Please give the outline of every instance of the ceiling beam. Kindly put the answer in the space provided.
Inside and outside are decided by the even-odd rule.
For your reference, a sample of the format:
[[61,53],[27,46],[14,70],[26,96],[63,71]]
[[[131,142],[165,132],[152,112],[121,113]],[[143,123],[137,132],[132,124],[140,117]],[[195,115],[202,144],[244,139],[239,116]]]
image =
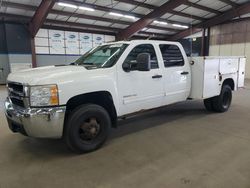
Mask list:
[[[133,0],[117,0],[117,1],[125,3],[134,5],[150,9],[152,9],[152,10],[158,7],[158,6],[153,5],[137,1]],[[185,2],[184,4],[188,6],[190,6],[204,11],[209,12],[216,14],[220,14],[221,12],[211,8],[207,7],[197,4],[189,2]]]
[[193,15],[178,11],[170,10],[167,12],[170,13],[174,15],[178,15],[179,16],[193,19],[201,21],[207,20],[203,18],[198,16]]
[[239,6],[237,3],[233,2],[230,0],[218,0],[220,1],[231,6],[235,8]]
[[89,33],[100,34],[111,35],[115,35],[115,33],[114,32],[102,31],[92,29],[80,28],[70,27],[64,26],[60,26],[50,25],[45,22],[45,24],[40,28],[47,29],[59,30],[68,31],[76,32]]
[[150,24],[155,20],[163,15],[170,10],[171,10],[179,6],[188,0],[170,0],[159,7],[155,9],[151,12],[140,19],[132,24],[130,26],[118,33],[117,38],[118,40],[122,40],[130,38],[133,35],[149,25]]
[[[136,1],[134,0],[119,0],[117,1],[121,2],[134,5],[146,8],[153,10],[159,7],[160,6],[156,6],[149,4],[145,3]],[[198,16],[192,15],[187,14],[182,12],[172,10],[168,10],[170,11],[167,13],[169,13],[180,16],[189,18],[193,17],[191,18],[202,21],[205,19],[203,18]]]
[[[87,19],[101,21],[107,22],[120,24],[125,25],[129,25],[134,22],[132,22],[121,20],[117,20],[103,17],[88,15],[73,13],[56,10],[51,10],[51,14],[56,14],[69,17],[73,17]],[[179,32],[180,30],[175,29],[171,28],[163,27],[152,25],[151,25],[147,28],[162,30],[173,32]]]
[[200,5],[196,3],[188,2],[184,3],[185,5],[198,9],[208,12],[216,14],[216,15],[221,14],[221,12],[217,10],[207,7]]
[[0,13],[0,19],[1,21],[5,21],[9,22],[7,21],[13,22],[25,24],[30,22],[31,18],[31,17],[24,16],[18,15],[18,17],[17,19],[17,15],[11,14]]
[[[57,14],[63,16],[80,18],[94,20],[102,21],[107,22],[120,24],[125,25],[129,25],[134,22],[128,21],[112,19],[98,16],[97,16],[82,14],[68,12],[57,10],[52,9],[50,12],[52,14]],[[15,8],[32,11],[35,11],[37,7],[36,6],[20,4],[19,3],[7,2],[3,2],[2,6]],[[167,31],[174,32],[176,32],[174,33],[181,31],[178,29],[170,28],[157,26],[155,25],[149,25],[148,28]]]
[[[78,23],[72,22],[68,22],[56,20],[46,19],[43,25],[41,28],[53,29],[61,27],[65,27],[64,28],[63,30],[81,32],[87,32],[99,34],[114,35],[116,35],[119,30],[121,29],[117,28],[107,27],[103,26],[99,26],[87,24]],[[13,22],[25,24],[29,23],[30,19],[30,17],[26,16],[17,16],[12,14],[8,14],[0,13],[0,20]],[[144,37],[163,38],[169,37],[169,35],[158,33],[154,33],[146,31],[142,31],[137,34],[147,35]]]
[[[93,8],[100,11],[107,12],[114,12],[122,14],[134,16],[138,18],[141,18],[145,16],[145,15],[132,12],[120,10],[121,9],[111,8],[110,8],[106,6],[102,6],[88,3],[80,2],[76,0],[60,0],[60,1],[73,4],[80,6],[84,6]],[[161,21],[166,22],[166,21],[171,24],[174,24],[187,25],[187,23],[183,23],[183,22],[167,20],[167,19],[158,18],[158,21]],[[178,1],[180,0],[175,0]]]
[[42,0],[42,1],[35,12],[35,13],[31,20],[29,24],[29,29],[32,36],[32,37],[36,37],[35,36],[40,28],[43,24],[47,17],[50,11],[53,7],[55,3],[55,0]]
[[157,6],[150,4],[137,1],[133,0],[117,0],[117,1],[132,5],[138,6],[153,10],[156,8],[157,8]]
[[120,29],[116,28],[109,27],[105,26],[94,25],[90,24],[79,23],[73,22],[69,22],[57,20],[48,19],[45,21],[47,25],[48,24],[63,25],[65,25],[71,27],[82,27],[86,28],[95,29],[99,30],[112,32],[116,33],[120,31]]
[[202,27],[203,28],[208,28],[216,25],[221,24],[234,18],[245,14],[250,13],[250,2],[248,2],[241,5],[236,8],[231,9],[220,15],[212,18],[208,20],[205,22],[198,24],[193,27],[179,33],[169,38],[171,40],[177,40],[185,37],[200,31]]
[[[41,28],[48,29],[58,30],[69,31],[76,32],[89,33],[100,34],[111,35],[115,35],[115,33],[113,32],[106,32],[95,30],[88,29],[82,28],[75,28],[64,26],[55,26],[49,25],[45,23]],[[149,35],[149,33],[147,33],[142,32],[141,34],[144,34],[144,35],[135,35],[134,39],[135,38],[136,39],[140,38],[141,39],[153,38],[154,39],[161,39],[166,38],[166,35],[159,35],[161,36],[155,35]],[[147,36],[145,36],[146,33],[147,34]]]
[[[121,30],[118,28],[102,26],[93,25],[89,24],[85,24],[72,22],[68,22],[55,20],[47,19],[45,22],[47,25],[50,24],[63,26],[74,27],[78,28],[93,29],[106,32],[113,32],[114,35],[118,33]],[[150,36],[153,35],[157,37],[162,37],[160,38],[166,37],[164,38],[169,37],[169,35],[157,33],[155,33],[144,31],[142,31],[137,34],[142,34]]]

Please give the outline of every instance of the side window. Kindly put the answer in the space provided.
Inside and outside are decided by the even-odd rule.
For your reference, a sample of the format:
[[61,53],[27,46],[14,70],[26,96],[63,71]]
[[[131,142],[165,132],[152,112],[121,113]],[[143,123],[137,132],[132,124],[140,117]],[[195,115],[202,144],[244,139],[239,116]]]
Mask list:
[[143,44],[139,45],[135,47],[134,47],[125,60],[125,62],[132,63],[134,63],[135,68],[136,66],[136,59],[138,54],[143,53],[148,53],[150,54],[151,62],[151,69],[155,69],[159,68],[157,58],[154,47],[150,44]]
[[178,46],[174,45],[161,44],[160,47],[160,48],[164,62],[164,66],[166,67],[183,66],[184,64],[184,59],[182,54]]

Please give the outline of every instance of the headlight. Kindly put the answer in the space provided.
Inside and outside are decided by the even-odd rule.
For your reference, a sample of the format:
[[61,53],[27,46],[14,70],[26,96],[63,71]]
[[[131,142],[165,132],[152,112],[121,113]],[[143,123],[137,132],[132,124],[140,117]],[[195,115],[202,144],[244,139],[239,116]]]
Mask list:
[[54,106],[59,105],[59,98],[57,85],[45,85],[43,86],[31,86],[30,89],[30,106],[34,106],[32,107],[39,106]]

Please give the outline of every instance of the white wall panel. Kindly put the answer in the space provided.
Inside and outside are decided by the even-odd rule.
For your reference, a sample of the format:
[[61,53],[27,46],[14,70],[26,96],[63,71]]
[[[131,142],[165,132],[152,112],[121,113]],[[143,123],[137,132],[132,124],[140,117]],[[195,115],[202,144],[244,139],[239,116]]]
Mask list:
[[49,54],[49,47],[41,47],[37,46],[35,47],[36,53],[37,54]]
[[52,54],[57,55],[55,54],[76,55],[81,55],[85,53],[94,47],[99,45],[105,42],[115,41],[115,36],[109,35],[96,34],[88,33],[82,33],[65,31],[55,30],[44,29],[40,29],[38,33],[35,38],[36,53],[39,54]]
[[49,37],[50,49],[50,53],[53,54],[65,54],[65,46],[64,35],[64,31],[53,30],[49,30]]
[[209,50],[209,55],[212,56],[219,56],[220,54],[220,46],[218,45],[210,45]]
[[105,35],[104,38],[105,38],[105,42],[108,42],[115,41],[115,36],[107,35]]
[[79,51],[80,47],[79,49],[79,34],[76,32],[70,32],[66,31],[65,34],[65,42],[66,54],[77,55],[79,55],[80,52]]
[[93,34],[93,47],[95,47],[102,44],[103,42],[104,44],[104,35],[97,34]]
[[230,44],[223,44],[225,45],[220,45],[220,56],[230,56],[232,53],[232,45]]
[[91,49],[92,49],[93,45],[93,41],[92,34],[90,33],[81,33],[79,34],[80,42],[80,54],[84,55],[82,54],[84,54]]
[[38,46],[49,46],[48,36],[47,38],[45,38],[35,37],[35,45]]
[[232,54],[230,55],[235,56],[244,56],[245,54],[245,43],[235,43],[237,44],[232,44]]
[[245,46],[245,56],[247,57],[246,68],[246,77],[249,78],[250,78],[250,43],[246,43]]
[[38,33],[37,33],[36,37],[43,37],[48,38],[48,29],[39,29]]

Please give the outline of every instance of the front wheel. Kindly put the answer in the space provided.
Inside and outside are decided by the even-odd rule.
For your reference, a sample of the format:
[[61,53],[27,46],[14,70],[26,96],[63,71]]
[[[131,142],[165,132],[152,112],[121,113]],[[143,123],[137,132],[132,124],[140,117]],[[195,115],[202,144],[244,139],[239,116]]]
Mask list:
[[220,95],[218,96],[207,99],[204,100],[204,104],[206,108],[208,111],[221,112],[221,113],[224,112],[228,111],[229,108],[231,104],[232,98],[232,92],[231,87],[227,85],[223,85]]
[[97,149],[103,145],[107,138],[110,131],[111,123],[110,117],[106,110],[102,107],[98,105],[92,104],[86,104],[78,107],[70,114],[67,122],[65,126],[64,137],[65,141],[69,148],[75,152],[79,153],[83,153],[92,151]]

